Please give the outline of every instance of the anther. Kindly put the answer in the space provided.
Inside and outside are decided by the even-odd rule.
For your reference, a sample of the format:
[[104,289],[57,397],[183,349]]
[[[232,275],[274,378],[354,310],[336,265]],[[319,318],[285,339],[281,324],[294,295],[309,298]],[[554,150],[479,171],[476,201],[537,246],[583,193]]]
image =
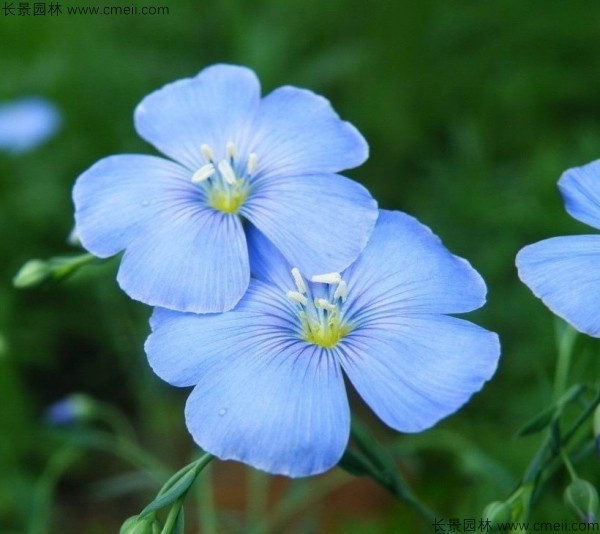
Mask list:
[[253,152],[249,154],[247,165],[247,175],[252,176],[255,172],[257,168],[258,158],[256,153],[254,152]]
[[212,162],[214,159],[214,152],[212,148],[208,145],[206,144],[202,144],[200,148],[201,151],[203,155],[207,161]]
[[307,288],[303,278],[298,268],[294,267],[291,271],[295,284],[299,293],[302,294],[306,294],[307,290]]
[[196,171],[192,177],[191,181],[196,184],[203,182],[213,176],[215,172],[215,169],[212,163],[206,164]]
[[232,160],[236,159],[237,155],[237,149],[235,145],[232,141],[228,141],[226,145],[226,154],[228,159]]
[[287,294],[288,298],[289,298],[295,302],[300,304],[304,306],[308,303],[308,299],[302,294],[300,292],[294,291],[288,291]]
[[233,186],[236,182],[236,177],[234,172],[230,164],[227,160],[221,160],[218,165],[218,169],[223,177],[226,183]]
[[341,277],[340,273],[333,272],[331,273],[327,273],[313,276],[311,279],[312,282],[320,283],[333,284],[337,284],[341,281]]
[[315,307],[329,311],[335,311],[337,308],[337,306],[331,303],[326,299],[322,298],[318,298],[314,300]]
[[334,299],[341,299],[343,303],[344,302],[345,302],[348,293],[347,290],[347,285],[345,281],[344,280],[340,280],[339,284],[334,293]]

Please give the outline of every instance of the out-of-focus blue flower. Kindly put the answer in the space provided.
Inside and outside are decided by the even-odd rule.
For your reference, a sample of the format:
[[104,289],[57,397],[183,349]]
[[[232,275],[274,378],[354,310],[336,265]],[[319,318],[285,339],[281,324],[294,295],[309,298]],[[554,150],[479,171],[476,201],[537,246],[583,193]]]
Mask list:
[[[525,247],[517,254],[516,263],[520,278],[547,307],[579,331],[600,338],[600,315],[597,310],[600,299],[600,235],[573,236],[554,237]],[[567,212],[574,218],[600,230],[600,159],[584,166],[567,170],[561,177],[558,184]]]
[[311,275],[323,271],[326,265],[339,270],[347,267],[363,250],[377,218],[376,204],[366,189],[357,183],[333,173],[362,164],[368,153],[367,143],[353,126],[341,120],[325,99],[309,91],[292,87],[281,87],[261,99],[259,83],[253,71],[239,66],[217,65],[202,71],[194,78],[177,81],[147,96],[134,111],[137,133],[175,161],[144,155],[118,155],[101,160],[80,176],[73,191],[77,233],[84,247],[97,256],[107,257],[125,249],[117,281],[130,296],[145,303],[182,311],[218,312],[233,308],[247,289],[250,275],[247,246],[242,218],[266,234],[289,261]]
[[151,320],[153,331],[145,345],[151,367],[162,378],[175,386],[195,386],[186,404],[186,424],[198,445],[222,459],[235,459],[271,473],[302,476],[323,472],[338,463],[349,440],[350,415],[343,374],[384,423],[399,431],[417,432],[428,428],[463,405],[495,372],[499,355],[498,336],[471,323],[445,314],[468,312],[484,304],[486,284],[468,262],[451,254],[428,228],[404,213],[382,211],[367,247],[355,262],[341,274],[333,272],[306,279],[282,257],[273,245],[256,229],[249,232],[253,277],[249,290],[235,309],[224,314],[194,315],[157,308]]
[[50,424],[55,425],[64,425],[73,423],[88,418],[93,412],[93,401],[87,396],[83,394],[73,394],[56,402],[48,407],[44,415],[44,419]]
[[58,109],[48,101],[38,97],[28,97],[0,104],[0,149],[14,153],[22,153],[36,148],[55,134],[60,127],[61,119]]

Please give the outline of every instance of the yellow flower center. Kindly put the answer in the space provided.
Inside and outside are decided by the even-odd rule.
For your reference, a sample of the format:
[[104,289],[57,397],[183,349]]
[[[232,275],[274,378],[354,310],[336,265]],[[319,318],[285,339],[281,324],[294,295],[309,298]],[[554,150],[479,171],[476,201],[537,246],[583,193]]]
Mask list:
[[326,284],[325,297],[313,298],[311,288],[304,280],[298,269],[294,267],[292,274],[296,287],[296,291],[288,291],[287,295],[298,307],[298,317],[300,321],[300,336],[307,342],[325,348],[331,348],[337,345],[347,334],[351,332],[352,328],[344,319],[342,312],[343,305],[347,297],[347,285],[341,278],[340,273],[331,273],[315,276],[310,280],[314,283]]
[[213,149],[209,145],[203,144],[200,149],[207,162],[195,172],[191,179],[192,182],[200,186],[204,191],[209,205],[214,209],[230,214],[237,214],[249,194],[249,180],[256,170],[257,164],[257,153],[250,153],[246,162],[245,170],[242,172],[243,167],[240,163],[237,150],[233,142],[228,142],[225,149],[226,157],[217,163]]

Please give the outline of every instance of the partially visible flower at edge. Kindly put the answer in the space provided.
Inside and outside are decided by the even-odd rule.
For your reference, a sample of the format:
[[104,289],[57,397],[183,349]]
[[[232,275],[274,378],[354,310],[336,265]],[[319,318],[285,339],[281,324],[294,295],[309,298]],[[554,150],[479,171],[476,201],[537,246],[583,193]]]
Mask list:
[[25,97],[0,103],[0,150],[18,154],[33,150],[51,138],[59,130],[61,122],[61,115],[56,106],[47,100],[39,97]]
[[118,275],[120,287],[133,298],[151,305],[198,313],[219,312],[233,308],[249,285],[250,271],[244,224],[258,227],[289,260],[309,274],[321,273],[326,265],[338,270],[346,268],[364,248],[377,218],[377,204],[362,185],[334,173],[357,166],[367,158],[368,146],[356,128],[340,119],[327,100],[307,90],[282,86],[261,99],[259,81],[249,68],[218,64],[205,69],[193,78],[176,81],[145,97],[135,110],[135,125],[138,133],[174,161],[148,155],[121,155],[103,158],[79,177],[73,191],[77,234],[86,250],[104,259],[125,249]]
[[[550,238],[525,247],[517,254],[516,261],[519,277],[551,311],[566,321],[579,331],[595,337],[600,337],[600,315],[597,310],[600,299],[600,235],[580,235]],[[559,190],[563,198],[567,212],[574,218],[597,229],[600,229],[600,159],[586,165],[565,171],[558,182]]]
[[216,315],[185,314],[157,308],[151,320],[153,331],[145,345],[150,365],[160,377],[175,386],[195,386],[186,404],[186,423],[197,445],[220,458],[242,461],[264,471],[296,477],[321,473],[338,463],[349,440],[350,415],[343,374],[372,409],[388,426],[403,432],[420,432],[460,408],[495,372],[500,351],[497,335],[466,321],[445,314],[471,311],[484,304],[486,288],[482,279],[467,261],[451,254],[428,228],[404,213],[382,211],[369,243],[357,261],[342,273],[330,272],[307,280],[298,269],[291,266],[261,233],[253,229],[249,234],[253,278],[248,291],[234,311]]

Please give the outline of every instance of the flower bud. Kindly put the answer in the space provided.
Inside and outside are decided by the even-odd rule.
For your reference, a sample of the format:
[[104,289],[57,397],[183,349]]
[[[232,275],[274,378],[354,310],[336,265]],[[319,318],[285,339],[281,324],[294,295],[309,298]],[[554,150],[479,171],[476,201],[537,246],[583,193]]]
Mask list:
[[159,523],[153,513],[145,516],[132,516],[125,521],[121,527],[119,534],[160,534],[161,530]]
[[13,279],[13,285],[18,288],[34,287],[46,281],[52,274],[52,270],[47,261],[33,259],[25,263],[18,272]]
[[47,407],[44,418],[47,422],[53,425],[63,425],[87,419],[94,413],[94,401],[89,397],[83,394],[73,394]]
[[588,524],[596,521],[598,509],[598,495],[594,486],[587,481],[577,478],[567,487],[564,493],[565,502],[576,514],[579,519]]

